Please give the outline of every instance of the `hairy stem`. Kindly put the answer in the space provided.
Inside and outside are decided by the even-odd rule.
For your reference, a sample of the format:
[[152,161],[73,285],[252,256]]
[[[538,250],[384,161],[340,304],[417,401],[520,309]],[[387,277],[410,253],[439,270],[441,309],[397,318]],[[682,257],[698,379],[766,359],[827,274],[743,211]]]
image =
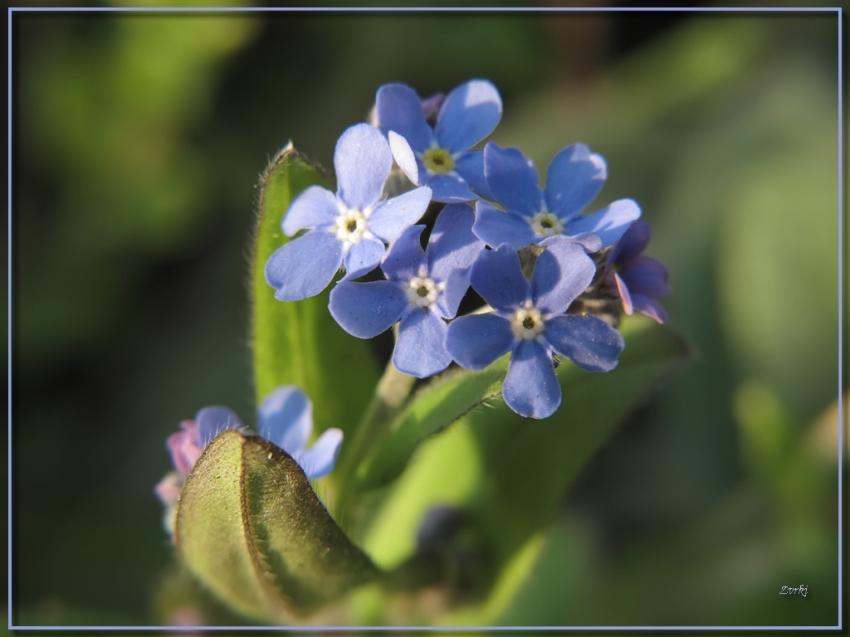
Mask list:
[[390,359],[377,385],[374,395],[358,425],[349,444],[343,447],[343,453],[338,470],[341,481],[338,505],[339,511],[345,513],[350,509],[353,500],[355,483],[354,472],[367,453],[370,445],[382,434],[391,421],[393,416],[401,409],[415,384],[416,378],[399,372]]

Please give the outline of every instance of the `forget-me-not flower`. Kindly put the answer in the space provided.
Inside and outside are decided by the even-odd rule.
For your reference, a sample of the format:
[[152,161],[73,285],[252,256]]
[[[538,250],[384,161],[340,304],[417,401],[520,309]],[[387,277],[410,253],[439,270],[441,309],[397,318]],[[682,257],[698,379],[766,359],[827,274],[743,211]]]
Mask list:
[[642,254],[650,240],[651,232],[649,224],[639,220],[633,224],[611,251],[608,258],[608,264],[612,271],[613,283],[621,300],[623,309],[627,315],[639,312],[663,324],[667,319],[667,312],[657,299],[670,293],[667,268],[658,261]]
[[502,113],[501,97],[493,84],[485,80],[476,79],[466,82],[450,92],[442,103],[433,129],[428,123],[422,100],[411,87],[398,83],[385,84],[378,89],[376,96],[376,114],[378,126],[387,135],[396,161],[401,169],[414,183],[426,185],[432,189],[434,200],[444,202],[470,201],[476,198],[476,193],[487,194],[487,183],[484,177],[482,152],[470,149],[490,135],[499,123]]
[[504,212],[484,202],[478,202],[474,230],[477,236],[493,247],[506,244],[518,249],[556,235],[566,235],[580,241],[591,252],[614,244],[641,214],[639,206],[632,199],[621,199],[592,214],[582,215],[582,211],[594,198],[603,186],[607,176],[606,161],[583,144],[575,144],[560,151],[553,159],[548,168],[545,189],[538,186],[538,175],[533,163],[516,148],[502,148],[490,141],[484,149],[484,170],[492,198],[504,207]]
[[403,373],[422,378],[432,375],[446,368],[452,359],[445,347],[446,325],[444,319],[455,318],[460,303],[468,288],[470,268],[485,246],[471,231],[474,216],[471,207],[465,204],[449,204],[440,213],[429,238],[427,249],[423,251],[420,238],[424,226],[416,225],[407,229],[391,248],[381,267],[388,280],[359,283],[344,281],[335,286],[330,295],[329,309],[336,321],[349,333],[360,338],[372,338],[400,321],[393,357],[394,366]]
[[[303,391],[293,386],[283,386],[276,389],[263,400],[258,413],[258,434],[282,449],[296,461],[310,480],[324,476],[333,469],[342,441],[343,435],[340,429],[332,428],[324,431],[311,448],[306,447],[313,427],[311,402]],[[213,406],[200,409],[194,419],[181,422],[181,430],[169,436],[166,443],[177,475],[182,480],[189,474],[207,444],[222,432],[229,429],[246,430],[238,417],[229,407]],[[169,490],[161,493],[159,484],[156,491],[167,504]],[[169,489],[171,483],[163,481],[162,489]]]
[[285,244],[271,255],[265,267],[266,281],[276,289],[275,298],[284,301],[299,300],[316,295],[326,288],[339,268],[344,266],[347,280],[366,274],[379,264],[385,253],[385,243],[391,243],[408,227],[421,217],[432,199],[429,187],[420,187],[392,198],[382,199],[384,186],[392,166],[392,155],[387,141],[379,131],[366,124],[358,124],[347,129],[338,140],[334,155],[337,189],[336,194],[319,186],[310,186],[293,201],[282,222],[283,231],[290,237],[305,228],[308,232]]
[[482,369],[506,353],[511,351],[511,359],[503,387],[503,398],[512,410],[525,417],[546,418],[556,411],[561,401],[561,389],[553,367],[552,353],[556,352],[570,359],[585,370],[600,372],[609,371],[615,367],[624,345],[623,337],[605,322],[595,317],[564,314],[571,302],[586,289],[595,275],[595,265],[578,243],[558,237],[542,242],[545,249],[538,258],[530,281],[523,275],[517,253],[508,245],[482,253],[471,270],[471,286],[493,308],[493,312],[456,318],[448,328],[447,350],[461,366],[471,369]]

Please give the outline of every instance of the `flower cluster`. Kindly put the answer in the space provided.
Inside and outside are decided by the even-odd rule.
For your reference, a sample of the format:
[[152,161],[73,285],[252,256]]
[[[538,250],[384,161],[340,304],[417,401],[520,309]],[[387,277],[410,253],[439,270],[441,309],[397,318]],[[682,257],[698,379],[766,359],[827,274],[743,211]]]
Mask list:
[[[309,449],[308,444],[313,427],[312,405],[306,394],[295,386],[283,386],[276,389],[264,399],[258,411],[258,432],[260,436],[282,449],[298,463],[308,479],[318,479],[333,470],[342,442],[343,432],[336,428],[326,429]],[[218,434],[229,429],[246,430],[237,415],[229,408],[218,406],[201,408],[194,420],[184,420],[180,425],[180,430],[167,438],[166,445],[170,453],[174,470],[166,475],[155,488],[155,492],[166,508],[166,529],[173,533],[173,512],[185,480],[205,448]]]
[[[266,265],[266,278],[280,301],[296,301],[317,295],[328,287],[338,271],[345,272],[329,294],[329,311],[344,331],[368,340],[397,325],[392,362],[399,371],[418,378],[430,377],[454,363],[469,369],[481,369],[509,352],[511,357],[503,389],[504,402],[515,412],[525,417],[546,418],[559,408],[562,393],[554,368],[559,354],[587,371],[605,372],[615,368],[625,342],[615,327],[619,314],[643,313],[662,323],[667,318],[657,299],[669,291],[666,270],[656,261],[641,254],[649,239],[649,225],[638,220],[642,211],[632,199],[619,199],[589,213],[584,212],[601,190],[607,177],[607,162],[582,143],[565,147],[549,163],[543,188],[533,163],[518,149],[501,147],[492,141],[478,148],[502,120],[502,100],[493,83],[479,79],[425,100],[405,84],[391,83],[378,88],[371,122],[355,124],[342,133],[335,148],[336,193],[317,186],[306,189],[291,205],[281,221],[284,234],[293,238],[273,253]],[[615,316],[594,310],[593,298],[616,299]],[[457,316],[465,298],[472,312]]]

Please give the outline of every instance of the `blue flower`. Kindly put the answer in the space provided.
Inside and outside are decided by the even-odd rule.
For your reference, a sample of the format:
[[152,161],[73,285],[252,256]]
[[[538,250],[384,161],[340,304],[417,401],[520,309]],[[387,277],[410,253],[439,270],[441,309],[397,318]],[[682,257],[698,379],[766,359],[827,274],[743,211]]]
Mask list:
[[649,317],[660,323],[667,321],[667,312],[656,300],[670,293],[667,269],[659,261],[641,254],[650,240],[651,232],[649,224],[641,220],[632,225],[610,252],[607,263],[612,270],[611,278],[619,296],[626,314],[631,315],[636,311]]
[[366,274],[379,264],[385,253],[385,243],[391,243],[408,227],[421,217],[431,200],[431,190],[425,186],[383,201],[383,188],[391,169],[392,157],[388,143],[378,131],[365,123],[349,127],[340,137],[335,148],[334,162],[337,179],[337,194],[318,186],[309,187],[292,203],[282,222],[283,231],[290,237],[305,228],[308,232],[284,245],[272,254],[265,267],[266,281],[276,289],[275,298],[284,301],[300,300],[320,293],[330,282],[336,272],[344,265],[347,280]]
[[586,289],[595,275],[595,266],[579,244],[559,237],[542,242],[546,250],[539,256],[530,283],[523,274],[517,253],[509,246],[482,253],[471,270],[471,286],[495,310],[489,313],[459,317],[448,327],[447,350],[461,366],[471,369],[482,369],[506,353],[511,352],[511,360],[503,387],[503,399],[513,411],[525,417],[546,418],[556,411],[561,401],[561,391],[553,366],[552,351],[567,357],[585,370],[599,372],[609,371],[615,367],[624,345],[623,337],[606,323],[594,317],[563,314],[571,302]]
[[400,325],[393,355],[393,364],[402,372],[422,379],[446,368],[452,360],[445,347],[446,325],[445,320],[456,316],[459,305],[469,286],[469,269],[485,246],[471,232],[474,216],[471,208],[464,204],[448,204],[436,220],[425,251],[421,247],[420,236],[424,226],[416,225],[407,229],[391,248],[381,267],[388,280],[361,283],[342,281],[330,293],[329,311],[341,327],[354,336],[361,338],[373,338],[399,321]]
[[488,194],[487,183],[484,177],[482,152],[469,150],[492,133],[501,119],[502,105],[500,95],[492,83],[484,80],[472,80],[452,90],[441,105],[434,129],[428,124],[422,100],[413,89],[403,84],[395,83],[380,86],[376,96],[376,114],[379,127],[387,135],[397,164],[413,182],[431,187],[435,201],[448,202],[468,201],[477,198],[475,193]]
[[[265,439],[281,448],[297,462],[310,480],[324,476],[332,470],[342,442],[342,431],[334,428],[325,430],[311,448],[306,448],[313,427],[311,402],[304,392],[293,386],[281,386],[265,398],[258,412],[258,433]],[[206,445],[222,432],[229,429],[246,430],[237,415],[227,407],[213,406],[200,409],[194,419],[181,422],[181,431],[169,436],[167,443],[175,470],[182,481],[189,474]]]
[[591,252],[614,244],[641,214],[639,206],[632,199],[621,199],[592,214],[582,215],[581,211],[593,200],[603,186],[607,176],[607,167],[604,159],[581,143],[565,148],[554,157],[548,168],[545,190],[538,186],[538,174],[533,164],[516,148],[502,148],[490,141],[484,149],[484,171],[493,199],[505,208],[504,212],[483,202],[477,204],[474,233],[491,246],[496,247],[506,244],[518,249],[533,243],[538,243],[551,236],[565,235],[581,242]]

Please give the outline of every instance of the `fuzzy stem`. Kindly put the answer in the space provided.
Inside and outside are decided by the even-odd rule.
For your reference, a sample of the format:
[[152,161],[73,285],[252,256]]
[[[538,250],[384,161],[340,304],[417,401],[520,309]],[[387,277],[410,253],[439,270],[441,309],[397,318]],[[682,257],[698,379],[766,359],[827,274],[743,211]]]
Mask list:
[[355,470],[373,442],[382,434],[393,418],[408,398],[417,378],[399,372],[390,359],[376,387],[375,393],[358,425],[348,446],[343,448],[343,455],[340,459],[339,474],[341,480],[338,506],[340,511],[346,512],[352,501]]

